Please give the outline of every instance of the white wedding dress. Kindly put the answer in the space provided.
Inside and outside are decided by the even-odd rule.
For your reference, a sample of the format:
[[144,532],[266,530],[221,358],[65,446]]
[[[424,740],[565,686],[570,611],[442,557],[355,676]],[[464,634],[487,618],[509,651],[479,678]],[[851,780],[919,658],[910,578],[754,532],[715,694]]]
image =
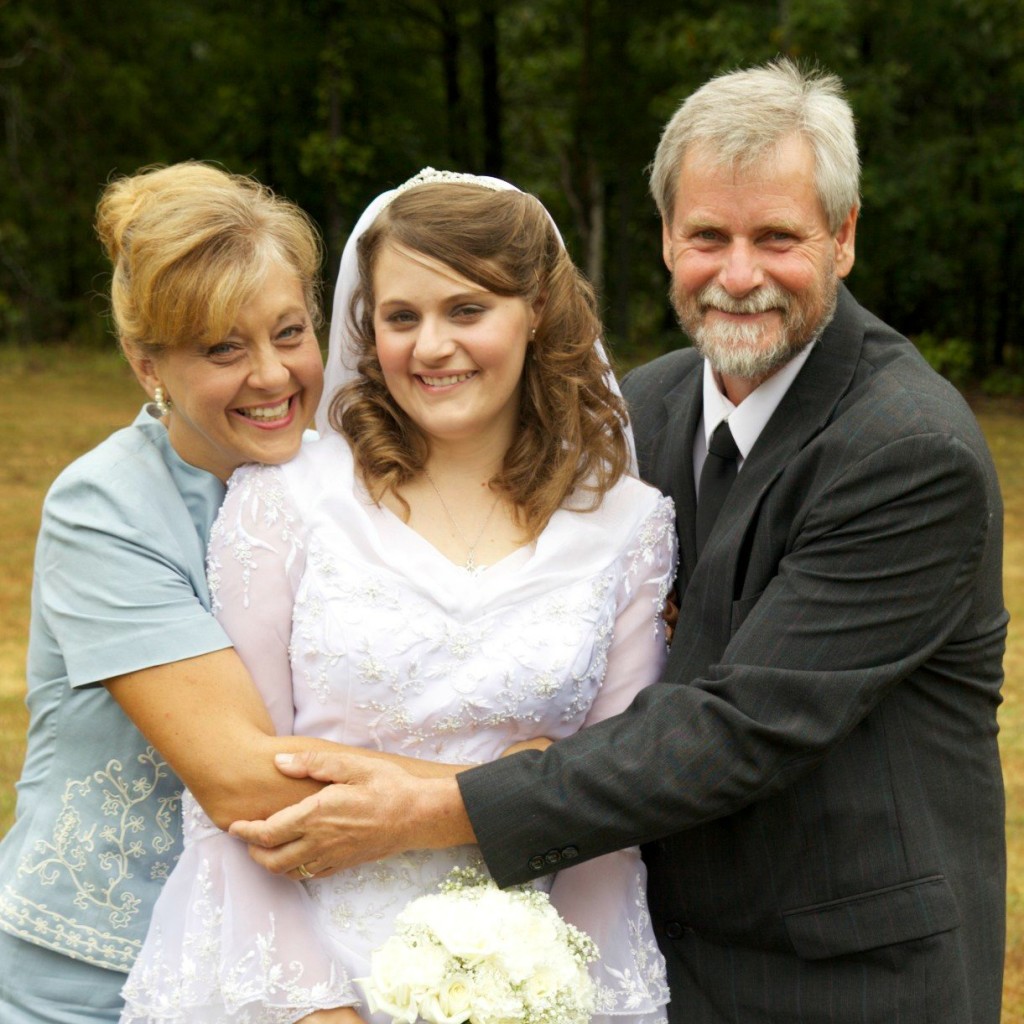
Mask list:
[[[328,434],[281,467],[247,467],[236,473],[211,538],[208,568],[218,614],[264,696],[277,730],[451,763],[492,760],[517,741],[538,736],[563,737],[627,707],[637,690],[657,679],[666,655],[661,610],[674,573],[674,518],[671,502],[632,477],[621,480],[594,512],[559,510],[537,541],[475,575],[449,561],[391,512],[372,503],[355,477],[352,455],[343,437]],[[391,934],[395,916],[410,899],[433,889],[454,865],[482,864],[475,847],[414,852],[302,884],[266,873],[251,861],[243,844],[217,829],[185,793],[185,850],[156,907],[148,937],[125,988],[124,1024],[290,1023],[317,1008],[352,1004],[370,1021],[357,980],[369,974],[369,954]],[[635,848],[563,869],[550,887],[560,913],[594,937],[602,956],[592,968],[599,992],[599,1020],[641,1024],[664,1021],[668,992],[646,905],[644,867]]]

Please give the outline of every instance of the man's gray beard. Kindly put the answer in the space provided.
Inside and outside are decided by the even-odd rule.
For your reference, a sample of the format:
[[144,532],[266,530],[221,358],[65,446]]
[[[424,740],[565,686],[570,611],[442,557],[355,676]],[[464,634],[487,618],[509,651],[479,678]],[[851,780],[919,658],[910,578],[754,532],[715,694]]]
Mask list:
[[[761,383],[819,338],[834,316],[838,294],[839,278],[833,272],[826,283],[825,313],[815,325],[808,325],[802,307],[797,304],[790,293],[776,285],[766,285],[744,299],[736,300],[716,284],[708,285],[693,297],[681,301],[673,288],[672,301],[681,327],[692,340],[694,348],[706,359],[716,374]],[[713,326],[706,325],[703,314],[706,306],[734,313],[762,312],[773,309],[780,311],[782,322],[774,341],[766,345],[763,337],[774,330],[771,325],[719,323]]]

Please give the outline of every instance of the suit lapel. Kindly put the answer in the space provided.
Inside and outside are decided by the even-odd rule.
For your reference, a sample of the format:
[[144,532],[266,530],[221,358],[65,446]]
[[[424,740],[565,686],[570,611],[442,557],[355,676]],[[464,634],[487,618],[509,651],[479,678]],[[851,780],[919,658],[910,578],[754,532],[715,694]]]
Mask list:
[[[719,656],[730,636],[732,603],[740,595],[749,553],[746,541],[751,534],[767,493],[801,450],[829,423],[841,398],[849,391],[863,345],[863,326],[858,307],[845,288],[841,286],[836,314],[748,455],[696,566],[693,561],[693,515],[694,511],[692,457],[689,461],[689,504],[677,510],[680,525],[681,563],[685,562],[688,545],[690,562],[680,569],[680,590],[684,598],[680,621],[687,615],[695,617],[706,643],[712,634],[719,635],[712,658]],[[685,435],[691,447],[696,418]],[[697,646],[705,646],[696,635]]]
[[839,401],[849,388],[860,356],[863,340],[863,327],[854,313],[858,306],[845,288],[841,287],[835,316],[762,432],[745,462],[729,500],[729,510],[741,520],[756,507],[756,499],[778,476],[798,452],[828,424]]
[[694,436],[702,413],[702,395],[703,361],[698,360],[691,371],[662,399],[667,411],[666,424],[652,447],[657,454],[646,478],[672,497],[676,506],[677,529],[679,540],[679,557],[678,586],[681,593],[684,589],[696,562],[695,540],[693,526],[695,520],[696,488],[693,470],[693,452]]

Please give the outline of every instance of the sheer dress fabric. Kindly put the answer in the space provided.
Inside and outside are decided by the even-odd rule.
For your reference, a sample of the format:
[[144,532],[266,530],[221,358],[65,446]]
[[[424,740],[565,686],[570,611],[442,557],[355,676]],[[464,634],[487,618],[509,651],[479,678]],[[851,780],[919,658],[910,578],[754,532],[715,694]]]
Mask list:
[[[350,449],[342,437],[331,435],[305,447],[295,461],[280,467],[247,467],[236,473],[211,538],[208,569],[217,614],[259,686],[279,733],[294,733],[451,763],[474,763],[499,757],[511,743],[537,736],[562,737],[624,709],[639,689],[657,679],[666,655],[661,609],[675,572],[674,510],[670,501],[632,477],[621,480],[594,512],[560,509],[538,539],[475,576],[449,561],[387,509],[373,504],[356,478]],[[456,865],[484,865],[475,847],[413,852],[303,884],[270,875],[250,861],[243,844],[217,829],[185,791],[185,851],[157,906],[143,951],[127,982],[124,1022],[290,1022],[317,1008],[351,1004],[375,1024],[386,1024],[368,1013],[358,981],[369,973],[369,955],[392,933],[395,916],[410,899],[430,890]],[[635,847],[575,866],[555,875],[550,896],[564,916],[592,934],[603,954],[593,970],[599,993],[599,1020],[646,1024],[664,1020],[668,991],[646,904],[644,866]]]

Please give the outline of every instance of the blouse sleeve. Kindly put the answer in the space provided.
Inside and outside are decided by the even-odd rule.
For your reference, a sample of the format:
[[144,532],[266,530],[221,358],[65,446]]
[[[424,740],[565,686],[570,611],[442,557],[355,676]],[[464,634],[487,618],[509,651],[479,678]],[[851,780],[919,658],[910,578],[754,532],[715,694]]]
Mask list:
[[[126,1007],[120,1024],[187,1024],[200,1021],[251,1021],[262,1024],[298,1019],[315,1010],[355,1004],[357,1000],[340,951],[323,931],[304,884],[265,871],[250,858],[244,843],[217,828],[186,791],[183,801],[186,847],[155,905],[147,939],[123,991]],[[279,735],[291,732],[293,718],[292,685],[289,651],[292,611],[305,563],[304,526],[281,469],[252,466],[236,472],[213,530],[208,551],[208,572],[215,611],[264,698]]]
[[82,460],[59,478],[45,500],[34,569],[34,611],[45,623],[45,630],[33,630],[31,657],[48,672],[60,671],[55,662],[61,657],[71,687],[92,685],[120,675],[205,654],[228,647],[230,643],[206,606],[206,583],[202,575],[202,541],[172,478],[144,464],[135,479],[136,462],[98,463],[98,458]]
[[[559,872],[552,883],[551,901],[564,918],[586,932],[598,946],[601,958],[590,968],[599,998],[593,1024],[647,1024],[664,1020],[669,997],[664,961],[656,942],[646,900],[646,871],[637,846],[592,859]],[[586,726],[612,716],[626,708],[639,690],[658,679],[666,659],[665,626],[661,611],[674,579],[676,561],[674,508],[670,500],[662,497],[626,545],[618,608],[605,679],[585,722]]]

